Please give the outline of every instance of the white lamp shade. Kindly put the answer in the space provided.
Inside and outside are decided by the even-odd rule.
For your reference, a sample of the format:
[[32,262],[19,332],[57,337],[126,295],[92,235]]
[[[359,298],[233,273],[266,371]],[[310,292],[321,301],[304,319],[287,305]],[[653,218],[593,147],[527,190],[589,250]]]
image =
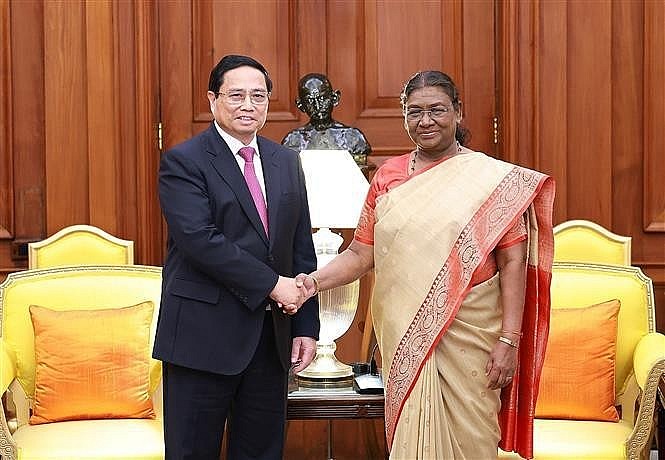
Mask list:
[[356,228],[367,192],[369,188],[369,183],[349,152],[345,150],[302,150],[300,154],[306,181],[311,222],[312,228]]

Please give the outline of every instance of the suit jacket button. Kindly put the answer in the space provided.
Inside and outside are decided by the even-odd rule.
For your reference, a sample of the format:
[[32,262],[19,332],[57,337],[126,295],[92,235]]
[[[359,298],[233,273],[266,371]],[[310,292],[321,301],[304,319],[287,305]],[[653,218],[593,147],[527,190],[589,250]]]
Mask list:
[[273,262],[275,261],[274,257],[271,253],[269,256],[268,254],[267,260],[272,263]]

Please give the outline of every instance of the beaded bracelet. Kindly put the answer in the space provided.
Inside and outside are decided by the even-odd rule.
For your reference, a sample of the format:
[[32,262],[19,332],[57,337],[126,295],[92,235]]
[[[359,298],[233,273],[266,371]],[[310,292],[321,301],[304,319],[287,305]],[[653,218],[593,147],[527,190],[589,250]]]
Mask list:
[[504,343],[514,348],[518,348],[518,342],[516,341],[514,341],[506,337],[502,336],[501,335],[498,339],[499,341]]
[[314,295],[317,295],[320,291],[320,285],[318,279],[314,276],[310,274],[311,275],[308,275],[312,280],[313,281],[315,286],[315,290]]

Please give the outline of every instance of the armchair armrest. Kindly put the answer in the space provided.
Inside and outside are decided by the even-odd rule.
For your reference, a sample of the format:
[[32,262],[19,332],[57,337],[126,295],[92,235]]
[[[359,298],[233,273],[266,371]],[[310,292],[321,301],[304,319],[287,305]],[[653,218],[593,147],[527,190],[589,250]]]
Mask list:
[[17,454],[16,449],[16,445],[12,438],[11,433],[5,414],[5,408],[1,399],[8,389],[9,385],[12,383],[16,376],[16,369],[15,360],[2,339],[0,339],[0,454],[7,455],[9,459],[15,459]]
[[665,373],[665,335],[658,333],[650,333],[641,338],[635,349],[633,360],[634,371],[636,380],[642,392],[639,408],[634,428],[626,443],[626,451],[629,458],[638,458],[641,452],[647,447],[647,443],[651,441],[651,437],[657,401],[657,391],[659,384]]
[[16,378],[16,367],[13,355],[11,354],[6,346],[4,341],[0,339],[0,395],[4,394],[7,390],[10,384]]
[[[662,376],[665,369],[665,335],[658,333],[649,333],[643,337],[638,343],[635,349],[633,360],[635,375],[639,387],[644,390],[650,378],[654,380],[657,387],[658,381]],[[650,375],[654,371],[658,375]]]

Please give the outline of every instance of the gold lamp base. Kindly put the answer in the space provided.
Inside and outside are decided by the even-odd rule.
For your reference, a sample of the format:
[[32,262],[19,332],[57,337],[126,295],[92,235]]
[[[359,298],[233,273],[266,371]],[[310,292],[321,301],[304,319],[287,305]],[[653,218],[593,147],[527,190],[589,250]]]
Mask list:
[[[336,346],[335,341],[343,335],[352,324],[356,311],[359,295],[359,281],[355,280],[345,285],[318,292],[319,304],[320,330],[316,351],[316,356],[307,368],[297,374],[299,384],[303,386],[315,387],[328,386],[340,382],[349,385],[353,378],[353,371],[351,366],[340,362],[335,356]],[[317,267],[322,268],[336,256],[339,248],[343,241],[342,237],[332,232],[327,228],[320,228],[312,237],[315,245],[317,257]]]
[[317,345],[317,350],[316,357],[308,367],[297,374],[299,384],[312,387],[329,386],[336,383],[346,385],[352,381],[353,373],[351,366],[340,362],[335,356],[336,344],[333,342],[329,344],[323,344],[319,342]]

